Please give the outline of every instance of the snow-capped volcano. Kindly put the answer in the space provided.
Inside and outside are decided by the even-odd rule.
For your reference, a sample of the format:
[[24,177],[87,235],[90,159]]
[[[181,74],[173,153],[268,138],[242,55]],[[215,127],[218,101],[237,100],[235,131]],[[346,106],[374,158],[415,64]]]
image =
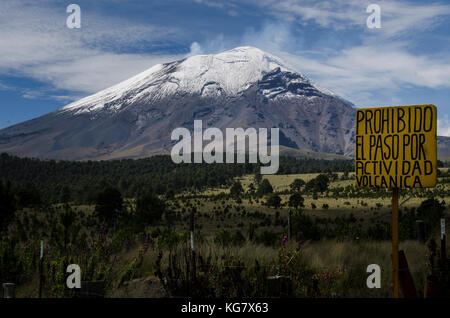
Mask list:
[[275,56],[253,47],[239,47],[219,54],[191,56],[181,60],[155,66],[123,82],[77,101],[47,115],[4,129],[0,131],[0,150],[24,156],[63,159],[92,159],[137,158],[159,153],[168,153],[174,143],[170,138],[173,129],[179,127],[192,128],[194,120],[202,119],[205,127],[229,128],[252,127],[280,128],[280,145],[322,152],[352,155],[354,147],[354,125],[355,111],[351,104],[315,84]]
[[[145,71],[125,81],[87,97],[63,107],[63,110],[73,110],[77,113],[105,110],[119,110],[137,101],[148,102],[160,100],[169,96],[190,94],[207,97],[228,96],[235,96],[245,91],[253,84],[262,80],[264,76],[275,71],[291,74],[289,79],[290,85],[297,85],[299,89],[298,93],[302,93],[300,88],[309,87],[309,90],[316,90],[325,94],[334,95],[329,91],[325,91],[309,81],[305,76],[297,73],[280,59],[257,48],[251,47],[240,47],[217,54],[191,56],[179,61],[156,65]],[[268,87],[261,92],[267,97],[282,96],[289,92],[281,87]]]

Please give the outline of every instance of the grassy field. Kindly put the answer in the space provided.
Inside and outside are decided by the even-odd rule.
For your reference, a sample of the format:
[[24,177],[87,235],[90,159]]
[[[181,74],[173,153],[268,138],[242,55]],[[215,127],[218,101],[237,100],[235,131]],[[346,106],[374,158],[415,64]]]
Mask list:
[[[294,180],[299,178],[307,182],[319,174],[297,174],[293,175],[273,175],[265,176],[282,199],[281,206],[275,209],[266,205],[266,198],[243,195],[239,202],[227,195],[218,197],[219,193],[229,194],[229,188],[216,188],[194,193],[189,191],[165,202],[173,216],[165,215],[159,225],[148,227],[142,235],[119,234],[117,229],[109,232],[107,242],[116,249],[104,260],[110,282],[106,293],[106,297],[160,297],[173,296],[157,277],[158,259],[160,252],[162,268],[168,268],[173,261],[171,257],[185,253],[188,244],[189,210],[195,207],[196,253],[206,259],[210,256],[215,262],[210,268],[211,273],[221,273],[230,265],[229,257],[248,269],[257,261],[260,267],[266,270],[265,275],[278,275],[286,272],[291,277],[296,277],[296,287],[294,295],[300,297],[391,297],[391,242],[387,240],[364,240],[350,233],[338,238],[322,238],[318,240],[290,240],[282,249],[282,237],[287,234],[288,194],[289,186]],[[389,193],[383,197],[332,197],[332,190],[353,185],[353,179],[341,180],[342,173],[337,173],[338,179],[330,183],[328,191],[314,195],[303,192],[304,204],[303,213],[313,220],[328,219],[331,227],[336,218],[353,216],[353,229],[364,229],[377,224],[389,224],[391,219],[391,205]],[[405,252],[418,295],[423,294],[424,281],[428,272],[427,263],[427,246],[415,240],[403,240],[400,246]],[[418,207],[427,198],[427,194],[402,191],[400,200],[402,212]],[[369,264],[379,264],[382,270],[382,289],[368,289],[366,285],[366,269]],[[92,205],[71,205],[84,227],[89,228],[94,209]],[[26,283],[19,286],[17,293],[19,297],[36,297],[37,276],[34,272]],[[40,230],[43,234],[53,221],[49,213],[40,214],[28,210],[31,219],[36,218],[40,226]],[[149,247],[144,249],[143,236],[168,230],[178,233],[175,246],[167,247],[175,239],[156,233]],[[253,174],[235,179],[241,182],[245,193],[249,190],[250,184],[255,182]],[[96,227],[81,231],[91,240],[94,247],[98,235]],[[242,236],[238,244],[222,244],[220,238],[228,234],[233,241],[233,235]],[[275,240],[275,244],[266,244],[264,240],[252,240],[251,235],[263,238],[266,234]],[[448,219],[450,196],[434,196],[437,200],[446,202],[446,214]],[[124,202],[130,212],[135,209],[135,200],[128,199]],[[438,189],[448,190],[450,183],[439,182]],[[312,292],[310,282],[317,278],[318,286]],[[180,260],[180,269],[187,265]],[[63,205],[56,205],[56,209],[63,209]]]
[[[392,246],[390,241],[376,242],[364,242],[356,243],[352,242],[322,241],[320,242],[308,242],[302,248],[300,253],[307,266],[313,268],[316,273],[333,277],[333,284],[322,297],[391,297],[392,293],[391,276],[391,266],[390,255]],[[153,275],[154,261],[157,256],[150,252],[146,257],[141,272],[142,277],[134,279],[107,293],[109,297],[162,297],[167,296],[161,285]],[[211,251],[214,255],[230,254],[250,265],[256,258],[260,264],[274,270],[275,266],[272,261],[278,257],[277,249],[272,248],[247,242],[242,246],[226,249],[208,244],[199,244],[198,253],[208,256]],[[400,249],[404,250],[408,258],[410,271],[418,291],[423,291],[426,274],[426,267],[423,261],[426,257],[426,246],[415,241],[406,241],[401,243]],[[366,269],[369,264],[379,264],[382,271],[380,289],[367,289],[365,280],[367,276]],[[295,251],[296,247],[294,243],[287,245],[286,249]],[[343,291],[341,286],[347,285],[353,287]],[[127,257],[131,259],[133,254],[138,251],[131,251]]]
[[[380,221],[386,221],[390,222],[391,216],[391,201],[390,190],[386,189],[387,195],[385,198],[357,198],[341,197],[333,198],[325,194],[315,198],[311,195],[303,194],[305,201],[303,210],[309,215],[316,217],[323,217],[332,218],[352,214],[363,224],[367,224]],[[269,180],[275,192],[289,191],[289,185],[296,179],[301,179],[307,182],[319,175],[318,173],[311,173],[307,174],[275,175],[267,175],[262,178]],[[411,194],[418,192],[415,190],[401,190],[399,199],[400,209],[408,209],[417,208],[424,200],[424,196],[411,197]],[[273,215],[276,211],[272,208],[265,206],[265,199],[257,200],[243,198],[240,205],[250,212],[257,211]],[[198,199],[199,204],[199,212],[208,213],[216,209],[221,209],[224,205],[232,207],[237,205],[234,200],[230,199],[219,202],[212,202],[207,199]],[[348,180],[340,180],[343,173],[337,172],[338,180],[330,183],[329,189],[350,186],[354,186],[353,175],[351,173]],[[198,197],[217,195],[221,193],[229,194],[229,188],[213,188],[197,193]],[[288,209],[287,204],[289,198],[289,194],[280,194],[283,206],[277,210],[281,218],[287,218]],[[241,183],[245,191],[248,191],[251,183],[254,183],[253,175],[247,175],[240,178],[234,178]],[[436,199],[450,203],[450,196],[443,196]],[[450,189],[450,184],[438,184],[438,187],[442,187],[445,189]],[[228,226],[233,227],[233,222],[237,224],[241,221],[232,220]],[[441,168],[441,172],[446,172],[450,168]],[[214,226],[208,226],[213,230]],[[313,203],[316,207],[312,208]]]

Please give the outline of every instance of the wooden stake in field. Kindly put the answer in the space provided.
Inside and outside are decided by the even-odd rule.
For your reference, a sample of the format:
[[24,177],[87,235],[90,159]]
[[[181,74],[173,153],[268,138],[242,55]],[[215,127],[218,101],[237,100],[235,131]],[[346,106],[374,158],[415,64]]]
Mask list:
[[190,231],[191,251],[191,263],[192,269],[191,267],[192,273],[192,279],[195,279],[196,277],[196,269],[195,250],[194,240],[195,228],[195,224],[194,220],[195,216],[195,212],[194,208],[191,209],[190,218]]
[[194,209],[191,209],[190,216],[190,235],[191,250],[192,254],[193,254],[195,250],[194,247]]
[[446,235],[445,222],[445,218],[442,218],[441,221],[441,259],[444,263],[445,262],[447,258],[446,251]]
[[398,188],[393,188],[392,205],[392,252],[393,274],[393,294],[394,298],[399,298],[399,237],[398,224],[399,220],[398,213]]
[[42,294],[43,276],[43,264],[44,246],[44,242],[42,239],[40,242],[40,251],[39,270],[39,298],[42,298]]
[[291,218],[291,209],[289,209],[288,212],[288,240],[291,240],[292,231]]

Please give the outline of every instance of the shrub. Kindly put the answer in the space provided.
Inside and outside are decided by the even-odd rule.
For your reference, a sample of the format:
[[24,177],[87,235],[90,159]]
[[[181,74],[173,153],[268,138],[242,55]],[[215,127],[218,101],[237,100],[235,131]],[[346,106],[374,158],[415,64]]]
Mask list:
[[231,239],[231,241],[232,245],[236,246],[240,246],[244,244],[246,240],[241,231],[237,230],[236,230],[233,235]]
[[267,200],[266,204],[271,207],[275,208],[279,208],[281,205],[281,199],[279,195],[272,193],[272,195],[271,193],[267,199]]
[[108,223],[112,223],[117,220],[121,218],[124,214],[123,199],[121,193],[117,189],[113,188],[107,188],[100,192],[97,196],[95,209],[95,213],[98,218],[102,221]]
[[291,191],[296,192],[300,192],[301,188],[305,185],[305,181],[301,179],[297,178],[290,184]]
[[256,237],[256,242],[267,246],[276,246],[278,242],[279,243],[281,244],[281,235],[278,233],[270,231],[264,230],[261,234]]
[[267,179],[263,179],[258,188],[258,194],[259,196],[263,196],[270,193],[273,193],[273,188],[270,183]]
[[227,229],[221,229],[216,235],[214,239],[214,241],[217,245],[218,244],[223,247],[227,247],[231,246],[232,240],[232,236],[229,230]]
[[303,236],[303,238],[316,240],[320,239],[320,229],[318,225],[314,222],[312,218],[301,211],[296,211],[292,216],[292,230],[295,236]]
[[288,206],[289,204],[289,206],[297,209],[301,207],[304,207],[304,198],[298,193],[293,193],[289,198]]
[[0,232],[6,229],[11,220],[13,219],[16,208],[15,207],[15,203],[14,196],[12,192],[9,184],[3,185],[3,182],[0,181]]
[[322,193],[328,189],[329,181],[330,183],[329,177],[325,174],[321,174],[316,177],[316,178],[312,179],[306,184],[306,188],[310,191],[313,192],[318,192]]
[[239,198],[243,193],[244,191],[242,185],[239,181],[234,181],[230,189],[230,195],[235,198]]
[[153,193],[148,192],[139,196],[136,201],[136,207],[135,218],[137,223],[143,225],[149,225],[154,223],[157,221],[161,220],[163,214],[166,210],[165,203],[161,200]]
[[423,201],[417,209],[417,217],[423,220],[424,222],[426,235],[427,237],[431,236],[433,232],[439,227],[440,221],[444,214],[445,206],[445,202],[440,202],[435,199],[428,199]]
[[28,182],[17,190],[18,203],[20,207],[25,207],[38,205],[42,203],[42,201],[39,189],[32,183]]

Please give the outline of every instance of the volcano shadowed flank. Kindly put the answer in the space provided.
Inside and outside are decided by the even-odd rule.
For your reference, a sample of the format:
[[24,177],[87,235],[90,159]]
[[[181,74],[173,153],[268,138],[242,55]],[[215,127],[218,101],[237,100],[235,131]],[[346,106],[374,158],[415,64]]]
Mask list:
[[203,120],[203,128],[216,127],[224,131],[228,127],[280,128],[280,144],[292,148],[352,156],[354,151],[354,130],[355,110],[351,104],[332,93],[319,87],[274,56],[252,47],[241,47],[218,54],[193,56],[179,61],[157,65],[121,83],[75,102],[44,116],[0,130],[0,152],[7,152],[21,156],[73,160],[129,158],[140,158],[155,154],[169,153],[175,142],[170,140],[172,130],[178,127],[193,129],[193,120]]

